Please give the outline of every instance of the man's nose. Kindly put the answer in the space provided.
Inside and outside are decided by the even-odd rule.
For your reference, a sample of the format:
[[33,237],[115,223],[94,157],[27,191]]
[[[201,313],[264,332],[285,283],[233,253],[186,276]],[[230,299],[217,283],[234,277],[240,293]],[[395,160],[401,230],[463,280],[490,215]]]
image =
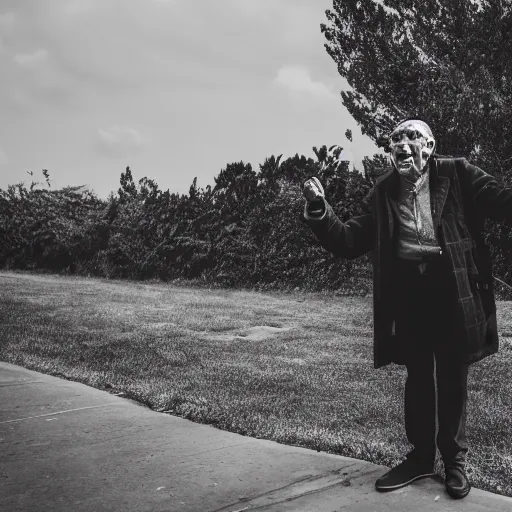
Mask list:
[[400,148],[402,152],[411,153],[412,151],[410,145],[411,144],[407,141],[403,140],[396,144],[396,146]]

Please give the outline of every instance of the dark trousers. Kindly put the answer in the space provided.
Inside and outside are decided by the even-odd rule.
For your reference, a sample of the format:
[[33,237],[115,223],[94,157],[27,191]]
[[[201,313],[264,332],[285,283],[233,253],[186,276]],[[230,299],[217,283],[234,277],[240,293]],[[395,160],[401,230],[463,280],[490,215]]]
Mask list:
[[[440,260],[430,265],[425,274],[420,273],[418,266],[397,262],[397,285],[399,309],[396,326],[407,371],[405,390],[405,427],[408,440],[415,447],[408,457],[414,457],[430,467],[435,461],[437,447],[445,464],[463,466],[468,447],[465,433],[466,417],[468,365],[462,362],[457,348],[454,324],[456,302],[449,269],[444,261]],[[438,421],[438,431],[436,436],[436,416]]]

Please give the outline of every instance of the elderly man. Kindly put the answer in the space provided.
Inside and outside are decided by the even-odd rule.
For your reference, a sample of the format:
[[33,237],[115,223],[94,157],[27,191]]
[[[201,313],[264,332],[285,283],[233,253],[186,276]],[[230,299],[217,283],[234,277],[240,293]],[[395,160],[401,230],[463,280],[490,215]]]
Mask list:
[[[421,120],[409,119],[397,125],[390,135],[390,153],[394,169],[378,179],[372,192],[370,212],[341,223],[325,199],[323,187],[316,177],[305,182],[303,191],[306,201],[304,217],[323,247],[335,255],[351,259],[373,250],[374,367],[379,368],[392,362],[405,365],[407,370],[405,389],[405,428],[407,437],[413,448],[404,461],[377,480],[376,489],[382,492],[397,489],[421,478],[433,475],[437,447],[444,463],[447,493],[454,498],[463,498],[470,492],[470,484],[464,470],[468,446],[465,434],[468,366],[498,351],[498,339],[490,255],[481,236],[485,217],[501,220],[512,219],[512,190],[500,187],[495,179],[462,158],[445,158],[434,154],[436,142],[429,126]],[[438,430],[436,437],[436,381]]]

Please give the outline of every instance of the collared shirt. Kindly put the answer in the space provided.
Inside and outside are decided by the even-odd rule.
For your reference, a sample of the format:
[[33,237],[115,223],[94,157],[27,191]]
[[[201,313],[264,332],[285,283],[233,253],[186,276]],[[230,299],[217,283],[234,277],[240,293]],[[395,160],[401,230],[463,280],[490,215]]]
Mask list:
[[390,200],[399,221],[399,227],[397,249],[397,256],[401,259],[413,261],[420,263],[424,262],[428,256],[439,255],[441,251],[433,224],[430,202],[429,171],[427,170],[415,184],[400,177],[400,188],[398,200]]

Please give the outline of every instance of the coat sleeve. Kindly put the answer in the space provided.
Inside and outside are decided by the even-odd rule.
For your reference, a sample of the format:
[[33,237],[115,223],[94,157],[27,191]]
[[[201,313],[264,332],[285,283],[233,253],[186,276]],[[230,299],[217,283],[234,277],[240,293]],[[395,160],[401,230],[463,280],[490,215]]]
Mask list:
[[307,203],[304,212],[304,219],[311,229],[323,247],[334,255],[348,259],[353,259],[363,255],[374,248],[375,221],[372,214],[370,213],[354,217],[346,222],[341,222],[334,212],[331,206],[324,199],[324,209],[323,214],[317,217],[308,214]]
[[512,222],[512,188],[508,188],[501,186],[495,178],[476,166],[469,163],[466,159],[462,159],[464,171],[462,175],[461,183],[469,194],[478,213],[483,217],[499,221],[505,221]]

